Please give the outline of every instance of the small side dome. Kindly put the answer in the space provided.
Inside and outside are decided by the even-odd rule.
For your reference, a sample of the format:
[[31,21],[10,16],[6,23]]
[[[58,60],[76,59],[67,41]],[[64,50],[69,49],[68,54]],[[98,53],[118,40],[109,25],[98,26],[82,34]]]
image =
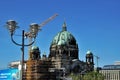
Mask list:
[[31,51],[32,52],[40,52],[39,49],[40,48],[36,46],[32,46]]
[[87,57],[93,57],[93,53],[91,51],[87,51],[86,56]]
[[91,51],[86,51],[88,52],[86,54],[90,55],[88,54],[93,54]]
[[39,50],[39,47],[36,46],[32,46],[32,50]]

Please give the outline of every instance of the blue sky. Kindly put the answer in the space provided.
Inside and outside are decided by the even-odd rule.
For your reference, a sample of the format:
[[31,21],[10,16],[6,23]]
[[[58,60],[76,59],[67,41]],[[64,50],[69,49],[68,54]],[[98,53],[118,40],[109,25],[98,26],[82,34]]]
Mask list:
[[[42,55],[45,51],[48,55],[49,54],[49,50],[50,44],[55,35],[61,30],[62,25],[64,21],[65,20],[67,24],[68,31],[72,33],[76,39],[79,46],[79,59],[85,61],[85,56],[87,51],[90,50],[92,51],[94,55],[96,55],[100,57],[99,62],[99,66],[102,66],[108,64],[113,64],[115,60],[116,61],[120,61],[120,10],[120,1],[118,0],[1,0],[0,3],[0,28],[1,26],[0,33],[0,37],[1,35],[0,42],[0,68],[6,68],[9,62],[19,60],[21,59],[21,54],[20,47],[13,44],[10,38],[9,32],[5,29],[4,25],[6,24],[7,20],[12,19],[17,21],[20,28],[16,30],[16,34],[21,34],[22,29],[23,30],[28,31],[29,27],[30,24],[35,22],[40,24],[41,23],[48,18],[54,14],[56,13],[60,14],[56,18],[45,25],[39,33],[37,37],[36,43],[33,45],[39,46]],[[21,42],[21,37],[19,36],[14,36],[14,37],[17,42]],[[27,59],[28,55],[28,48],[25,48],[25,59]],[[96,63],[96,57],[95,59],[95,65]]]

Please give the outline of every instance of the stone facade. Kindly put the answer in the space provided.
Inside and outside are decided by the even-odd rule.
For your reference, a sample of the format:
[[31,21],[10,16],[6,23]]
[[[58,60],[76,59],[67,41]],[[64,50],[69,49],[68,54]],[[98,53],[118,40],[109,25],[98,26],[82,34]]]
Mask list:
[[49,71],[50,66],[52,69],[51,61],[46,59],[47,60],[28,60],[26,63],[27,66],[26,71],[26,76],[25,74],[26,78],[25,76],[26,80],[56,80],[55,74],[56,75],[55,73]]

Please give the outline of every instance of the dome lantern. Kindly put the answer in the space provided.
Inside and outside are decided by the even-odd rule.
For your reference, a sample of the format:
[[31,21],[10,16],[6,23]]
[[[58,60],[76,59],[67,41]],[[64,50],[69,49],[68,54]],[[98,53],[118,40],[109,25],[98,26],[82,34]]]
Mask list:
[[66,22],[64,22],[62,27],[62,31],[67,31]]

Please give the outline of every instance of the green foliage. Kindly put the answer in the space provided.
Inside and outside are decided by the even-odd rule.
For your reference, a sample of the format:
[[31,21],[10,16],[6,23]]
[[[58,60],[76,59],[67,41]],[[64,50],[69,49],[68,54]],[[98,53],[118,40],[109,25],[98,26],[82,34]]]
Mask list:
[[72,78],[72,80],[104,80],[104,76],[100,73],[93,71],[91,72],[90,72],[84,75],[76,74],[72,73],[68,76]]
[[100,73],[96,72],[92,71],[94,72],[90,72],[85,75],[84,74],[83,80],[104,80],[104,76]]
[[69,77],[72,77],[72,80],[82,80],[82,76],[79,74],[77,74],[71,73]]

